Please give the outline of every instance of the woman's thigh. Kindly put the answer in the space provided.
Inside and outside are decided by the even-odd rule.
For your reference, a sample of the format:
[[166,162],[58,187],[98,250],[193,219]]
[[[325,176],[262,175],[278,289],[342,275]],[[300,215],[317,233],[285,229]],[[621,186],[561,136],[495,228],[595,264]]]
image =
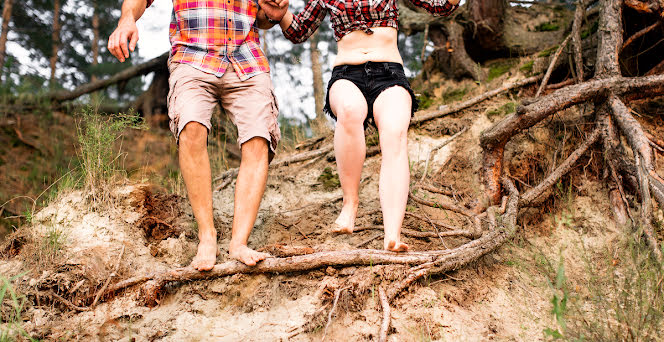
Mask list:
[[354,123],[358,122],[363,123],[368,113],[368,108],[366,100],[362,92],[352,81],[341,79],[334,82],[330,88],[329,95],[330,106],[334,114],[337,118],[338,123],[344,124],[345,122]]
[[393,86],[383,91],[376,99],[373,105],[373,114],[380,136],[387,135],[399,134],[407,132],[411,117],[411,113],[412,99],[410,94],[407,90],[400,86]]

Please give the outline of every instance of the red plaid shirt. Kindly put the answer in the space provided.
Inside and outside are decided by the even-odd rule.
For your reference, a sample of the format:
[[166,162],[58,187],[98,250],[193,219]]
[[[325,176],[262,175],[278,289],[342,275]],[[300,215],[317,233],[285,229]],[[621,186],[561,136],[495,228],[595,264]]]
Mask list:
[[[202,71],[221,77],[230,63],[242,81],[261,73],[269,73],[269,63],[260,48],[259,36],[257,28],[254,24],[258,10],[258,6],[255,0],[173,0],[173,12],[170,27],[170,40],[172,47],[170,55],[171,62],[186,63]],[[147,7],[151,5],[154,0],[147,0]]]
[[[317,29],[328,12],[330,13],[335,35],[337,41],[350,32],[361,30],[369,34],[373,33],[371,27],[393,27],[398,29],[398,17],[397,0],[309,0],[303,11],[293,17],[292,24],[283,32],[286,38],[295,43],[303,42]],[[448,16],[459,7],[444,0],[409,0],[415,5],[435,15],[442,16]]]

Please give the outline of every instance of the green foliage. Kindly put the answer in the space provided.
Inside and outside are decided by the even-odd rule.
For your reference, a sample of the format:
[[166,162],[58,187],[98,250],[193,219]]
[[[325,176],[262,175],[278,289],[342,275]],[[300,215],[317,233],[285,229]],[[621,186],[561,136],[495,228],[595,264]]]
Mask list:
[[330,191],[340,187],[340,182],[338,174],[333,172],[333,169],[330,167],[326,167],[321,174],[317,179],[322,185],[325,190]]
[[559,46],[557,45],[555,45],[542,51],[538,53],[538,57],[548,57],[552,54],[557,50]]
[[539,32],[556,31],[560,29],[560,27],[558,24],[554,23],[543,23],[535,27],[535,31]]
[[427,109],[433,105],[435,98],[430,93],[426,92],[424,92],[418,97],[419,103],[419,109],[422,110]]
[[487,81],[490,81],[506,73],[516,64],[516,60],[503,60],[505,61],[500,61],[493,63],[489,66],[489,72],[488,76]]
[[[23,321],[22,316],[25,306],[26,300],[25,296],[17,294],[11,283],[24,274],[20,274],[10,278],[0,275],[0,342],[6,342],[15,341],[22,337],[23,338],[32,341],[36,341],[29,336],[21,326]],[[9,310],[5,311],[6,306]]]
[[367,147],[375,146],[379,145],[380,141],[379,134],[377,130],[372,134],[365,137],[365,143]]
[[534,62],[535,61],[531,60],[529,61],[528,61],[521,66],[520,66],[519,70],[526,74],[530,74],[531,73],[533,69]]
[[449,87],[445,90],[442,94],[443,103],[446,104],[461,101],[466,94],[468,93],[469,89],[469,87],[465,86],[457,88]]
[[597,20],[593,22],[593,23],[589,28],[583,31],[582,31],[580,35],[582,39],[584,39],[597,32],[599,25],[599,21]]
[[555,339],[560,339],[564,337],[567,329],[566,316],[568,312],[567,303],[568,303],[569,295],[567,288],[567,278],[565,274],[564,260],[561,255],[557,269],[554,283],[550,284],[554,293],[551,300],[552,306],[551,312],[555,318],[558,326],[558,328],[547,328],[544,330],[544,334]]
[[514,102],[508,102],[495,109],[489,110],[486,115],[487,115],[487,118],[492,119],[497,116],[502,116],[513,113],[516,111],[516,106],[518,105]]
[[81,148],[80,157],[85,187],[89,192],[94,202],[100,200],[107,185],[118,175],[126,175],[121,166],[123,160],[120,146],[116,148],[116,144],[122,136],[124,129],[142,129],[146,127],[141,118],[135,114],[120,114],[103,116],[90,108],[81,112],[77,128],[78,140]]

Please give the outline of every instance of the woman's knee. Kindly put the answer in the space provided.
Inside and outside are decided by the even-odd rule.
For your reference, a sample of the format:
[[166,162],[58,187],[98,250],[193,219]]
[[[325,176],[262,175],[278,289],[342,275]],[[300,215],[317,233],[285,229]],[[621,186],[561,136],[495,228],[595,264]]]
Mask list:
[[408,131],[408,127],[404,127],[388,126],[390,127],[384,127],[379,130],[380,144],[383,155],[388,154],[400,153],[407,150]]

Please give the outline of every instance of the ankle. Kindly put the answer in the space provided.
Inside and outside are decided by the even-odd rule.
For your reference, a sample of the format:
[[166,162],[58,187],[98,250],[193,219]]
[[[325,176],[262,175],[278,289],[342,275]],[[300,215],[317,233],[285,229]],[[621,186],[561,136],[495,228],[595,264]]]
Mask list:
[[199,230],[198,236],[200,241],[216,241],[217,237],[217,233],[215,229],[207,229],[203,230]]
[[347,207],[357,208],[359,205],[359,198],[354,198],[348,199],[344,198],[343,201],[343,207]]
[[247,247],[247,243],[245,242],[234,240],[232,238],[229,244],[229,249],[235,249],[243,247]]

